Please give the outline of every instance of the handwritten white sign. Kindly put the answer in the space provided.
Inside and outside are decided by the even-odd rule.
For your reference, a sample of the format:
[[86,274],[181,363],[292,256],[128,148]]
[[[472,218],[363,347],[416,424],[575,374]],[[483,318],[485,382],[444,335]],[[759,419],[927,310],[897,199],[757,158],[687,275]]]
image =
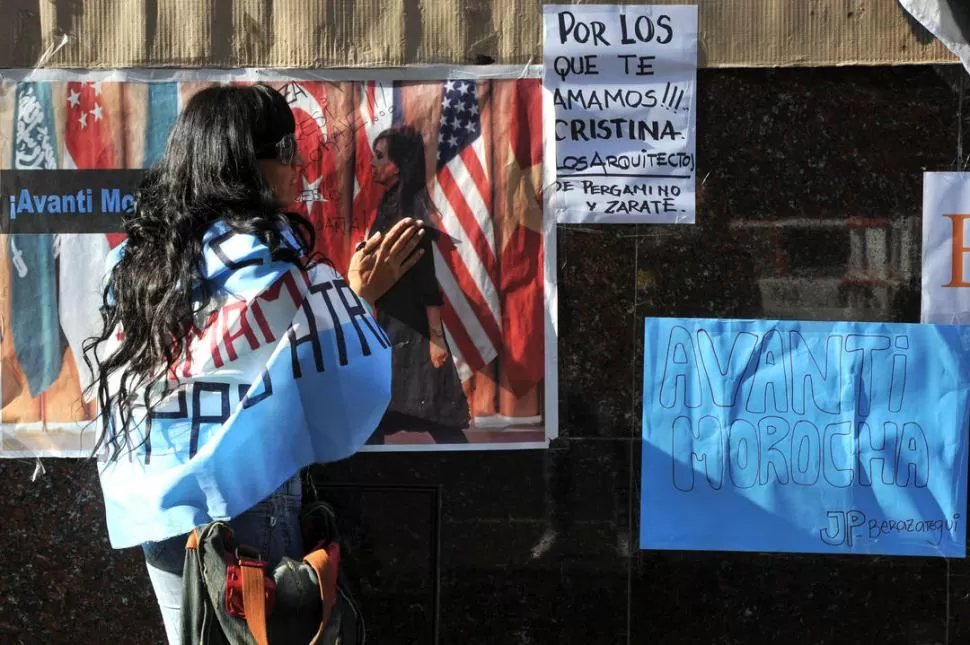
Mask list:
[[545,5],[544,86],[551,97],[555,118],[557,176],[553,204],[559,223],[694,223],[697,6],[643,5]]

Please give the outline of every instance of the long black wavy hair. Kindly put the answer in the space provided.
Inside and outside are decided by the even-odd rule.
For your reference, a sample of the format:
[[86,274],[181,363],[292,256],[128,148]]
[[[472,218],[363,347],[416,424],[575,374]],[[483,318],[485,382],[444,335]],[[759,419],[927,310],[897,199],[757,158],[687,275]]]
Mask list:
[[427,191],[427,175],[424,138],[421,133],[411,126],[403,125],[389,128],[381,132],[374,140],[374,148],[381,141],[386,142],[386,155],[397,167],[399,172],[397,184],[389,189],[399,199],[399,203],[406,209],[409,216],[424,216],[425,224],[433,224],[427,216],[437,211]]
[[[298,214],[283,212],[260,171],[259,160],[274,157],[277,143],[295,131],[294,117],[284,96],[266,85],[209,87],[194,95],[176,120],[162,158],[148,173],[139,190],[133,211],[122,220],[127,238],[123,256],[108,278],[102,309],[102,332],[84,343],[84,360],[98,377],[91,387],[96,388],[102,431],[92,454],[105,453],[109,462],[126,450],[134,451],[145,442],[132,441],[133,407],[151,402],[134,400],[137,390],[154,391],[161,382],[165,393],[170,386],[167,376],[187,350],[187,339],[197,316],[211,304],[212,288],[203,275],[203,236],[214,222],[221,219],[235,232],[253,234],[267,246],[274,258],[306,268],[311,264],[315,239],[312,224]],[[109,355],[101,356],[98,348],[121,329],[119,347]],[[294,249],[282,240],[281,228],[290,228],[303,248]],[[116,392],[109,388],[109,379],[120,376]],[[147,441],[150,425],[144,430]]]

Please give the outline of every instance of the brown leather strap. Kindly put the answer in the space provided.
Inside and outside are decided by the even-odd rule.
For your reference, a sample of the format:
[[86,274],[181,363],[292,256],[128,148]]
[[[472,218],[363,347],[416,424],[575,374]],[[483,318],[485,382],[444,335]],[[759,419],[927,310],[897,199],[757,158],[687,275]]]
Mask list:
[[266,602],[264,580],[264,572],[262,568],[257,566],[248,566],[241,563],[240,569],[242,577],[243,589],[243,606],[247,624],[258,645],[268,645],[266,618]]
[[303,559],[316,572],[323,610],[320,626],[310,645],[316,645],[322,636],[329,621],[330,614],[335,603],[335,584],[331,590],[326,589],[331,586],[328,582],[331,578],[330,564],[330,556],[324,548],[319,548],[306,555]]

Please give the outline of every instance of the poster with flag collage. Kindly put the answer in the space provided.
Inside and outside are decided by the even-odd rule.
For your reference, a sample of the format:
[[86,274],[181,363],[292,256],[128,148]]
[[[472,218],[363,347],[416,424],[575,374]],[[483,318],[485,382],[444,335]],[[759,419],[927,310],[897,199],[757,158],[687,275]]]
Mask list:
[[2,405],[0,409],[0,456],[88,456],[95,442],[97,406],[86,390],[93,378],[82,357],[82,343],[99,330],[100,288],[106,254],[123,241],[119,213],[130,204],[143,171],[159,160],[178,112],[197,91],[214,84],[264,82],[282,91],[294,112],[303,189],[292,209],[310,218],[317,231],[317,250],[345,275],[354,247],[372,232],[384,189],[374,178],[375,138],[390,127],[410,126],[422,136],[428,193],[434,206],[434,274],[443,304],[440,315],[470,421],[462,428],[388,426],[375,435],[365,450],[466,450],[545,447],[556,434],[555,225],[546,218],[542,80],[450,74],[447,80],[335,80],[309,74],[284,77],[269,71],[186,73],[114,71],[0,78],[0,329]]

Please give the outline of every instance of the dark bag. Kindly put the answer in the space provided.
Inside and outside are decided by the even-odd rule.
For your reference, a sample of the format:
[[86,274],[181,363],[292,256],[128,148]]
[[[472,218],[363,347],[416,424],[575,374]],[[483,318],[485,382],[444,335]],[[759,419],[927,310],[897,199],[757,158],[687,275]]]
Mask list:
[[364,624],[358,606],[349,592],[340,570],[340,548],[332,509],[324,503],[316,502],[304,509],[303,518],[304,535],[311,540],[303,543],[317,545],[299,562],[285,556],[271,572],[258,553],[234,540],[230,527],[222,522],[214,522],[192,532],[187,542],[183,580],[182,645],[267,645],[272,644],[365,645]]

